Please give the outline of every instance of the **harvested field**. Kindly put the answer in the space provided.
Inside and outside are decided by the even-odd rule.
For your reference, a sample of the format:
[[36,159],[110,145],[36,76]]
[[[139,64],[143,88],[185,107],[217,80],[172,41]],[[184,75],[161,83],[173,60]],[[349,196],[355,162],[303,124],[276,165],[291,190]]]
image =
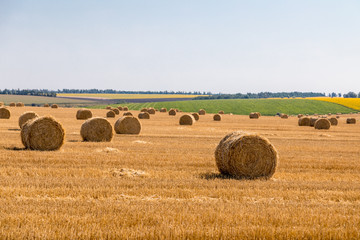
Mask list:
[[[298,118],[290,118],[286,121],[278,117],[263,116],[254,122],[248,115],[225,115],[221,122],[214,122],[212,114],[205,115],[191,127],[179,126],[179,115],[155,114],[149,120],[143,121],[140,135],[114,135],[112,142],[82,142],[80,131],[82,122],[74,118],[78,109],[62,108],[50,112],[62,125],[66,132],[65,144],[57,151],[46,152],[25,150],[21,142],[18,121],[19,116],[26,111],[33,111],[42,116],[49,114],[49,109],[42,107],[11,108],[11,119],[0,119],[0,180],[1,238],[19,239],[24,238],[67,238],[71,239],[92,238],[181,238],[252,239],[256,238],[289,239],[311,238],[360,239],[360,167],[358,163],[360,154],[360,124],[346,124],[346,119],[352,115],[343,114],[337,125],[324,132],[310,127],[298,127]],[[240,130],[267,137],[277,150],[279,157],[277,169],[270,180],[243,180],[220,175],[215,164],[214,151],[219,142],[226,134]],[[93,109],[93,117],[104,117],[108,109]],[[119,116],[108,120],[113,126]],[[140,111],[131,111],[135,117]]]

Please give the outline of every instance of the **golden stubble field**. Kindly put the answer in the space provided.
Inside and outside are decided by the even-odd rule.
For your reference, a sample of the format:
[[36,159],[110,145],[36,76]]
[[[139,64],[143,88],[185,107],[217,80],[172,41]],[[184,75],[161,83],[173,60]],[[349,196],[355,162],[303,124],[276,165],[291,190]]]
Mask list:
[[[81,142],[80,128],[83,121],[74,119],[77,109],[26,108],[11,108],[12,115],[10,120],[0,119],[0,238],[39,238],[43,239],[122,238],[186,238],[207,239],[211,238],[242,239],[267,238],[285,239],[311,238],[360,239],[360,124],[345,125],[345,116],[340,117],[340,124],[328,130],[317,130],[313,128],[297,126],[297,118],[281,119],[277,117],[262,117],[257,120],[242,116],[224,115],[221,122],[212,122],[212,115],[200,116],[200,120],[193,126],[178,126],[179,115],[171,117],[164,113],[157,113],[148,120],[141,120],[143,128],[140,135],[116,135],[111,143],[97,143]],[[270,140],[279,152],[280,160],[276,173],[271,180],[243,180],[224,178],[217,171],[214,158],[215,147],[224,135],[235,130],[241,130],[259,133]],[[66,142],[60,151],[44,152],[23,150],[17,121],[22,112],[30,110],[42,115],[52,115],[63,124],[66,131]],[[107,110],[92,110],[94,116],[105,116]],[[112,125],[118,117],[110,120]]]

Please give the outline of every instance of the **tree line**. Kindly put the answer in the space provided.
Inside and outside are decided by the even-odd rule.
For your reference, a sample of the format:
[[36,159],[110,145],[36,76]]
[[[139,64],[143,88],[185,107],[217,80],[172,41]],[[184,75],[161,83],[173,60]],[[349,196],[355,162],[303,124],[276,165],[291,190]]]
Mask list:
[[268,92],[262,92],[258,93],[248,93],[244,94],[240,93],[232,94],[216,94],[208,96],[200,96],[193,99],[199,100],[214,99],[248,99],[267,98],[292,98],[299,97],[303,98],[308,97],[321,97],[326,96],[325,93],[307,92],[280,92],[276,93]]

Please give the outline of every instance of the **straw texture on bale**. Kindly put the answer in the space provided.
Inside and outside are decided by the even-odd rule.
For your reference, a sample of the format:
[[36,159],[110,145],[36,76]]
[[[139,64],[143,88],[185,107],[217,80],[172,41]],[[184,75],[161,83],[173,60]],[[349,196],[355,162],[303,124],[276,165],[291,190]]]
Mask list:
[[143,108],[139,111],[142,112],[148,112],[148,109],[147,108]]
[[122,111],[123,110],[122,106],[119,106],[117,107],[119,111]]
[[247,178],[251,179],[260,178],[270,178],[275,172],[278,160],[278,155],[274,146],[270,143],[268,139],[256,134],[241,132],[234,132],[225,136],[218,145],[215,151],[216,164],[220,172],[224,174],[242,178]]
[[128,111],[129,110],[127,106],[124,106],[123,109],[123,111]]
[[249,118],[252,119],[258,119],[260,116],[261,115],[257,112],[253,112],[249,114]]
[[107,119],[99,117],[97,117],[89,119],[82,124],[80,132],[83,141],[96,142],[109,142],[112,140],[113,136],[113,129],[110,123]]
[[310,126],[310,118],[306,117],[301,117],[300,119],[299,117],[298,124],[300,126]]
[[213,116],[213,120],[216,121],[221,121],[221,115],[220,114],[216,114]]
[[19,127],[22,128],[23,124],[25,124],[28,120],[39,117],[36,113],[32,111],[29,111],[24,113],[19,117],[18,121]]
[[52,103],[51,108],[58,108],[58,105],[57,104],[53,104]]
[[338,125],[338,121],[336,117],[333,117],[329,118],[329,120],[332,126],[337,126]]
[[166,108],[162,108],[161,107],[160,112],[167,112],[167,109]]
[[16,103],[12,102],[8,105],[11,107],[16,107]]
[[134,115],[130,112],[127,112],[123,113],[123,116],[132,116]]
[[329,129],[331,125],[330,121],[328,119],[324,118],[321,118],[319,119],[315,122],[314,127],[316,129]]
[[156,112],[154,108],[149,108],[147,111],[148,113],[153,115],[153,114],[157,113]]
[[109,118],[114,118],[116,115],[114,111],[111,110],[107,112],[106,117]]
[[349,124],[356,124],[356,119],[354,118],[347,118],[346,123]]
[[76,119],[81,120],[85,120],[91,118],[92,118],[92,112],[90,110],[86,109],[80,109],[77,111],[76,118]]
[[186,114],[182,116],[181,116],[179,120],[179,124],[182,125],[192,125],[195,121],[194,117],[192,117],[194,116],[190,114]]
[[315,118],[311,117],[310,120],[310,126],[313,127],[314,127],[315,123],[318,119],[319,118]]
[[168,113],[170,116],[175,116],[176,114],[176,110],[174,109],[170,109]]
[[150,114],[146,112],[141,112],[138,114],[138,118],[141,119],[150,119]]
[[11,115],[10,110],[4,107],[0,107],[0,119],[9,119]]
[[116,108],[112,108],[111,110],[117,115],[119,115],[120,111]]
[[49,151],[56,150],[60,149],[64,142],[65,136],[65,132],[61,124],[54,119],[53,117],[49,116],[34,118],[26,122],[22,127],[21,134],[21,138],[23,143],[26,148],[33,150]]
[[199,119],[199,114],[197,113],[192,113],[192,115],[197,122]]
[[114,126],[116,134],[139,134],[141,130],[141,124],[139,120],[135,117],[131,116],[123,116],[116,121]]
[[17,104],[16,102],[16,107],[24,107],[25,106],[24,103],[20,102],[18,102]]
[[200,109],[198,112],[199,115],[205,115],[206,113],[207,112],[203,109]]
[[43,105],[43,107],[50,107],[50,105],[46,103],[46,104]]

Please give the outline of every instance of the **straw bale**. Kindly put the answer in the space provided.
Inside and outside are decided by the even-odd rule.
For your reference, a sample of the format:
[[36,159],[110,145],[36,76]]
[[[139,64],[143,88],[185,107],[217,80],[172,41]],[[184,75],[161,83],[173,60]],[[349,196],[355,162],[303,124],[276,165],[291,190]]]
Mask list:
[[124,106],[123,109],[123,111],[129,111],[129,108],[126,106]]
[[11,107],[16,107],[16,103],[12,102],[8,105]]
[[321,118],[319,119],[315,122],[314,127],[316,129],[329,129],[331,125],[330,121],[326,118]]
[[58,108],[58,105],[57,104],[53,104],[52,103],[51,108]]
[[150,119],[150,114],[147,112],[141,112],[138,114],[138,118],[141,119]]
[[199,114],[197,113],[192,113],[193,116],[196,121],[200,120],[199,119]]
[[260,116],[258,112],[253,112],[249,114],[249,118],[252,119],[258,119]]
[[91,118],[92,118],[92,112],[90,110],[86,109],[80,109],[77,111],[76,118],[76,119],[81,120],[85,120]]
[[177,112],[176,111],[175,109],[170,109],[168,113],[170,116],[175,116]]
[[313,127],[314,127],[315,123],[318,119],[318,118],[311,117],[310,120],[310,126]]
[[354,118],[347,118],[346,123],[349,124],[356,124],[356,119]]
[[154,115],[156,112],[154,108],[148,108],[148,110],[147,110],[149,114]]
[[116,115],[114,111],[112,110],[111,110],[107,112],[106,117],[109,118],[114,118]]
[[110,106],[106,106],[106,108],[104,109],[110,110],[113,108]]
[[167,112],[167,109],[166,108],[162,108],[161,107],[160,112]]
[[206,113],[207,112],[203,109],[200,109],[198,112],[199,115],[205,115]]
[[32,119],[35,118],[39,117],[36,113],[32,111],[29,111],[24,113],[19,117],[18,121],[19,127],[22,128],[23,124],[25,124],[27,121]]
[[141,130],[141,124],[137,117],[130,116],[123,116],[116,121],[114,126],[116,134],[139,134]]
[[117,115],[119,115],[120,111],[116,108],[112,108],[111,110]]
[[10,110],[4,107],[0,107],[0,119],[9,119],[11,115],[11,114]]
[[123,116],[132,116],[134,115],[130,112],[127,112],[123,113]]
[[16,102],[16,107],[24,107],[25,106],[24,103],[20,102],[18,102],[17,104]]
[[107,119],[99,117],[95,117],[87,120],[82,124],[80,132],[83,141],[96,142],[109,142],[112,140],[113,136],[113,129],[110,123]]
[[119,106],[117,107],[119,111],[122,111],[123,110],[122,106]]
[[221,110],[217,113],[220,114],[224,114],[224,111]]
[[286,114],[282,114],[279,116],[283,119],[288,119],[288,115]]
[[332,126],[337,126],[338,125],[338,121],[336,117],[333,117],[329,118],[329,120]]
[[216,114],[213,116],[213,120],[216,121],[221,121],[221,115],[220,114]]
[[147,108],[143,108],[139,111],[142,112],[148,112],[148,109]]
[[193,116],[194,115],[188,114],[184,114],[186,115],[182,115],[179,120],[179,124],[182,125],[193,125],[193,122],[194,124],[196,120],[195,119]]
[[304,117],[303,116],[303,114],[298,114],[298,118]]
[[299,117],[298,124],[300,126],[310,126],[310,118],[308,117],[301,117],[300,119]]
[[46,103],[46,104],[43,105],[43,107],[50,107],[50,105]]

